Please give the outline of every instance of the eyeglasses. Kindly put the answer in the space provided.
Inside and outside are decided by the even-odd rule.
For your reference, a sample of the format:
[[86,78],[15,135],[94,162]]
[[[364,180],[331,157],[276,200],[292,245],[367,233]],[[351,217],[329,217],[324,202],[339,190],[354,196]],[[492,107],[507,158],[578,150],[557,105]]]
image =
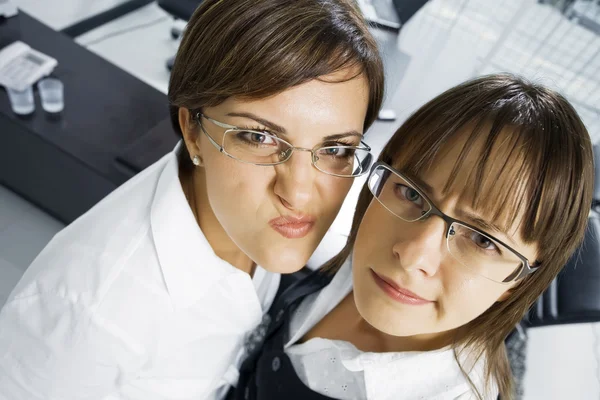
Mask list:
[[[372,163],[373,158],[370,152],[371,148],[361,140],[361,146],[338,145],[326,146],[318,146],[312,149],[295,147],[286,141],[268,132],[245,129],[217,121],[204,115],[197,111],[194,117],[209,140],[220,152],[232,158],[242,162],[262,166],[272,166],[284,163],[290,159],[294,151],[307,151],[311,153],[313,166],[321,172],[338,177],[357,177],[367,173]],[[220,144],[207,132],[202,123],[202,117],[217,126],[226,129]]]
[[425,219],[432,215],[438,216],[444,220],[447,226],[445,236],[449,253],[463,266],[477,274],[499,283],[508,283],[513,282],[535,271],[540,265],[531,266],[528,259],[512,248],[501,241],[469,224],[460,221],[448,216],[439,210],[427,197],[421,189],[408,178],[385,163],[379,161],[373,167],[367,181],[370,191],[383,207],[400,219],[407,222],[414,222]]

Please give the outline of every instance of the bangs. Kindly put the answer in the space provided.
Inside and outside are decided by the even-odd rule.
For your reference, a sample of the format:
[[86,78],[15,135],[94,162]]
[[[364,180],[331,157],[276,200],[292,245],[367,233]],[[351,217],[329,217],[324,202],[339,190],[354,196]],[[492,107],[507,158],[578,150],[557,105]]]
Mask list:
[[517,232],[526,215],[539,215],[539,206],[524,212],[523,205],[532,205],[537,188],[533,183],[539,182],[540,170],[539,159],[527,156],[535,147],[534,142],[523,138],[530,136],[530,132],[524,132],[513,127],[504,125],[500,122],[496,123],[490,128],[490,124],[483,120],[448,134],[448,141],[441,145],[438,152],[426,151],[432,148],[432,144],[425,141],[415,144],[415,148],[409,149],[407,156],[400,158],[398,168],[413,176],[436,173],[440,160],[447,156],[455,158],[449,177],[440,194],[443,196],[456,195],[460,204],[467,205],[487,221],[499,227],[501,231],[513,234]]
[[[440,96],[424,106],[402,126],[382,153],[381,159],[409,175],[421,177],[426,174],[435,174],[440,160],[447,156],[453,157],[450,174],[440,195],[457,195],[461,204],[470,206],[473,211],[508,234],[517,235],[526,243],[538,242],[541,258],[546,250],[559,248],[561,241],[575,239],[556,236],[553,232],[579,226],[574,222],[581,219],[581,210],[587,198],[582,182],[587,178],[575,172],[589,169],[582,154],[581,137],[570,134],[581,121],[569,120],[567,112],[559,107],[552,110],[546,105],[539,107],[534,98],[522,93],[511,97],[510,91],[502,98],[495,93],[463,95],[466,86],[454,88],[453,96]],[[574,231],[566,234],[577,235]]]

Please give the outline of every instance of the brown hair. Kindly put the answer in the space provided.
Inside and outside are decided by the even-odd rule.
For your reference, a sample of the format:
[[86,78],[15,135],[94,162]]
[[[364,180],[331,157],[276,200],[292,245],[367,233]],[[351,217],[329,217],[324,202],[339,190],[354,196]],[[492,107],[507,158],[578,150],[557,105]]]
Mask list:
[[[179,108],[198,109],[208,106],[215,106],[232,96],[253,99],[264,98],[281,92],[289,88],[347,68],[356,68],[357,75],[364,74],[369,84],[369,103],[364,125],[365,131],[375,119],[382,102],[384,86],[383,65],[376,44],[354,0],[204,0],[189,21],[176,57],[169,85],[169,96],[171,117],[174,129],[181,136],[178,115]],[[181,161],[192,166],[184,145]]]
[[[513,398],[512,377],[503,342],[532,305],[553,280],[582,241],[592,200],[593,180],[593,156],[591,140],[585,127],[574,108],[560,94],[511,75],[497,74],[478,78],[448,90],[423,106],[402,125],[384,148],[378,159],[414,175],[435,164],[436,157],[452,139],[470,132],[444,191],[452,190],[453,182],[464,160],[477,138],[483,138],[483,150],[477,153],[476,165],[467,182],[473,207],[485,215],[504,216],[504,222],[514,221],[519,208],[522,213],[517,229],[525,243],[537,243],[539,269],[519,282],[512,290],[507,300],[495,303],[481,315],[461,328],[454,347],[456,356],[464,349],[477,359],[485,355],[487,384],[492,380],[497,384],[502,398]],[[359,196],[350,235],[346,246],[323,267],[328,271],[336,271],[351,254],[360,223],[373,197],[366,185]],[[501,140],[509,144],[510,158],[491,174],[488,160],[494,144]],[[510,174],[512,186],[491,192],[481,184],[483,178],[494,179]]]

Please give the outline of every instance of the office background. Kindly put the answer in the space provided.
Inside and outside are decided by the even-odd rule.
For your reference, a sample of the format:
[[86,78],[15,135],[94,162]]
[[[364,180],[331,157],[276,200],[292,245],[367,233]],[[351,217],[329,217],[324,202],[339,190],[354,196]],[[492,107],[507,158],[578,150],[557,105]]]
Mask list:
[[[389,91],[385,106],[393,109],[398,117],[394,122],[378,124],[368,135],[368,141],[377,154],[395,129],[417,108],[439,92],[475,75],[499,71],[515,72],[559,90],[569,98],[583,118],[596,144],[600,138],[600,26],[594,25],[594,17],[600,25],[600,6],[585,10],[591,22],[571,9],[570,13],[560,11],[565,2],[549,1],[547,5],[535,0],[431,0],[402,29],[394,48],[410,60],[393,76],[394,89]],[[530,329],[527,353],[527,373],[525,377],[525,399],[598,399],[600,395],[600,324],[579,324]],[[159,91],[166,93],[169,75],[164,62],[176,52],[178,42],[170,36],[172,26],[183,26],[155,4],[150,4],[75,38],[78,43]],[[31,261],[63,224],[0,185],[0,306]],[[124,0],[16,0],[20,8],[53,29],[59,30],[119,5]],[[358,190],[363,181],[357,181],[332,229],[332,240],[347,231]],[[329,249],[320,248],[318,256],[325,257]]]

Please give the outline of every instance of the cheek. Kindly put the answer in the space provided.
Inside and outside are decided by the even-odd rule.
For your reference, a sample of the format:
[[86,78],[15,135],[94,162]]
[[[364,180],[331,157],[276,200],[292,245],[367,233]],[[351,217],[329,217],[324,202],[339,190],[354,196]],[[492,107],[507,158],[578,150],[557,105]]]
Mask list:
[[475,319],[482,314],[494,304],[509,288],[490,281],[482,277],[467,275],[458,269],[461,267],[455,265],[451,267],[456,272],[447,273],[443,278],[443,296],[440,302],[440,317],[444,325],[449,325],[448,329],[455,328],[466,324]]
[[[204,158],[207,192],[211,206],[220,219],[227,219],[254,218],[266,213],[270,218],[275,216],[276,208],[274,204],[277,200],[274,191],[274,186],[278,179],[285,179],[285,175],[278,175],[273,167],[264,167],[245,164],[219,153],[215,151]],[[322,225],[330,225],[340,209],[347,194],[352,186],[353,179],[334,177],[319,173],[314,183],[315,189],[308,210],[317,214]]]
[[272,168],[248,165],[218,153],[216,156],[205,158],[206,191],[211,205],[216,214],[220,214],[225,217],[240,215],[243,211],[257,213],[259,209],[271,203],[269,194],[272,190],[273,173]]
[[313,203],[316,209],[324,209],[328,213],[334,213],[333,217],[337,214],[350,190],[355,179],[333,177],[325,174],[319,173],[315,184],[316,190]]
[[392,254],[393,245],[397,235],[394,231],[394,223],[397,223],[394,217],[378,203],[377,199],[372,199],[361,221],[353,249],[353,265],[361,266],[367,262],[371,254],[377,254],[379,259],[384,254]]

